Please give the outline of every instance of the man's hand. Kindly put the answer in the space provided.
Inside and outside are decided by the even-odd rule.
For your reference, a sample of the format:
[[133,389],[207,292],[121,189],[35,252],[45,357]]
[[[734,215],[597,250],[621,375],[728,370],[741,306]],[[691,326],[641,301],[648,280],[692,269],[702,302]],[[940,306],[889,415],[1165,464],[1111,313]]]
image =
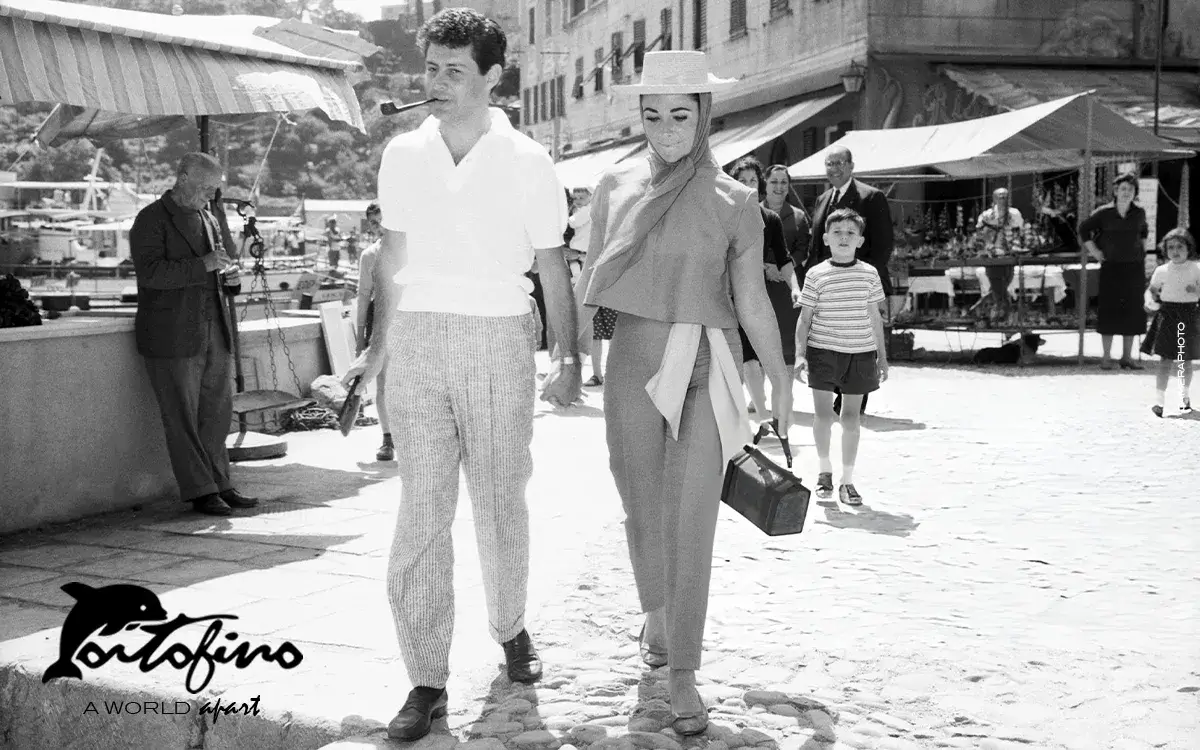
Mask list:
[[353,362],[342,380],[344,386],[349,387],[354,378],[361,375],[364,382],[374,381],[382,371],[386,355],[380,346],[368,346]]
[[878,365],[880,382],[882,383],[888,381],[889,371],[889,362],[884,358],[879,358]]
[[798,288],[793,288],[791,291],[791,297],[793,309],[798,309],[802,307],[802,289]]
[[230,263],[230,259],[224,252],[218,251],[213,251],[201,257],[207,272],[211,272],[220,271],[226,268]]
[[235,263],[230,264],[221,269],[222,281],[226,286],[236,286],[241,284],[240,275],[241,269],[239,265]]
[[803,353],[798,352],[796,357],[795,370],[795,380],[802,383],[807,383],[807,378],[806,374],[808,367],[806,359]]
[[541,390],[540,400],[551,404],[557,408],[562,408],[572,405],[579,400],[581,393],[581,364],[577,362],[573,364],[560,364],[546,377]]
[[785,282],[788,280],[775,264],[767,263],[764,266],[764,275],[768,281],[777,282]]

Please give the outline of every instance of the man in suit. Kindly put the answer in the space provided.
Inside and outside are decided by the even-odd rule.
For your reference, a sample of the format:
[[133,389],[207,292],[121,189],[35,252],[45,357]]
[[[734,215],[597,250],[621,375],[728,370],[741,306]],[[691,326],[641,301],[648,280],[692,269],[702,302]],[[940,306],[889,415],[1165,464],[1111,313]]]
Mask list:
[[229,474],[229,461],[225,443],[232,420],[232,328],[226,307],[224,284],[238,285],[238,268],[226,254],[221,228],[207,207],[222,183],[221,165],[207,153],[190,153],[181,158],[175,184],[161,198],[140,211],[129,234],[138,290],[135,335],[137,350],[143,356],[161,413],[168,452],[181,497],[201,513],[220,516],[232,515],[232,508],[254,507],[258,501],[233,489]]
[[[835,145],[828,149],[825,158],[825,168],[831,187],[818,198],[813,213],[812,231],[806,270],[832,257],[824,238],[826,218],[837,208],[851,208],[865,218],[866,224],[863,243],[855,254],[857,258],[875,267],[883,285],[885,300],[879,307],[886,323],[890,323],[890,298],[893,290],[887,266],[894,249],[893,223],[888,201],[882,192],[852,177],[854,166],[851,152],[845,147]],[[839,391],[834,404],[835,412],[840,413],[841,395]],[[868,399],[864,396],[862,407],[864,414]]]

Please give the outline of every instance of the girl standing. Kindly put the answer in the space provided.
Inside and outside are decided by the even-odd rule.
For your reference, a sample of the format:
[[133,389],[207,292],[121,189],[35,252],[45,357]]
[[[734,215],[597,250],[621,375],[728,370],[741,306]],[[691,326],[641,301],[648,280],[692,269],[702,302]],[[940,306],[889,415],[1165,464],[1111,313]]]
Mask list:
[[1147,305],[1152,310],[1157,306],[1153,321],[1141,347],[1142,354],[1157,354],[1160,358],[1156,381],[1156,402],[1152,409],[1156,416],[1162,417],[1168,380],[1173,372],[1178,372],[1182,379],[1182,410],[1190,411],[1191,360],[1200,359],[1200,263],[1196,259],[1196,242],[1187,230],[1178,227],[1167,233],[1160,244],[1168,260],[1154,270],[1147,293],[1156,305]]

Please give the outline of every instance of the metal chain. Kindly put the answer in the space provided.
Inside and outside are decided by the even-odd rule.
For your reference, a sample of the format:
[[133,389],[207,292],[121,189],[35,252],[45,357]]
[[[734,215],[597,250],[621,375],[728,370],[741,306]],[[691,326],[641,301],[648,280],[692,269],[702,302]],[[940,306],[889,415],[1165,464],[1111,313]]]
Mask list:
[[[250,255],[255,258],[250,289],[242,313],[242,322],[244,322],[249,309],[250,297],[258,287],[260,280],[264,299],[264,320],[275,320],[275,331],[278,335],[298,395],[302,394],[302,388],[286,338],[283,332],[281,322],[271,297],[271,291],[267,280],[264,259],[266,253],[264,241],[256,226],[256,218],[250,215],[246,219],[244,234],[252,239],[249,250]],[[271,330],[268,326],[267,341],[273,389],[278,391],[279,385],[274,343]]]

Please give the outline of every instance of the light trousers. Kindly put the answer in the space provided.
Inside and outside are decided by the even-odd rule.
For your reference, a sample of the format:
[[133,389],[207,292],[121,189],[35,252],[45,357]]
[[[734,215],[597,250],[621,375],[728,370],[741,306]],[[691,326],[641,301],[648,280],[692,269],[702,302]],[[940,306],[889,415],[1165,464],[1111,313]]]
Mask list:
[[[685,400],[678,438],[672,437],[668,424],[651,401],[645,386],[660,367],[671,325],[619,312],[607,360],[604,405],[611,470],[626,513],[625,526],[630,557],[642,609],[645,613],[666,606],[668,664],[674,669],[698,669],[700,665],[711,575],[713,546],[724,470],[719,434],[709,394],[708,379],[711,353],[706,336],[702,339]],[[740,341],[736,328],[724,331],[735,361],[741,362]]]
[[412,686],[444,687],[449,676],[449,654],[454,626],[453,545],[451,531],[457,507],[460,467],[465,475],[472,506],[491,636],[498,642],[508,641],[524,629],[529,563],[529,529],[525,490],[532,471],[531,445],[535,396],[534,334],[536,325],[532,315],[493,318],[452,314],[399,312],[388,334],[388,367],[386,401],[396,446],[402,492],[387,574],[387,586],[401,652]]

